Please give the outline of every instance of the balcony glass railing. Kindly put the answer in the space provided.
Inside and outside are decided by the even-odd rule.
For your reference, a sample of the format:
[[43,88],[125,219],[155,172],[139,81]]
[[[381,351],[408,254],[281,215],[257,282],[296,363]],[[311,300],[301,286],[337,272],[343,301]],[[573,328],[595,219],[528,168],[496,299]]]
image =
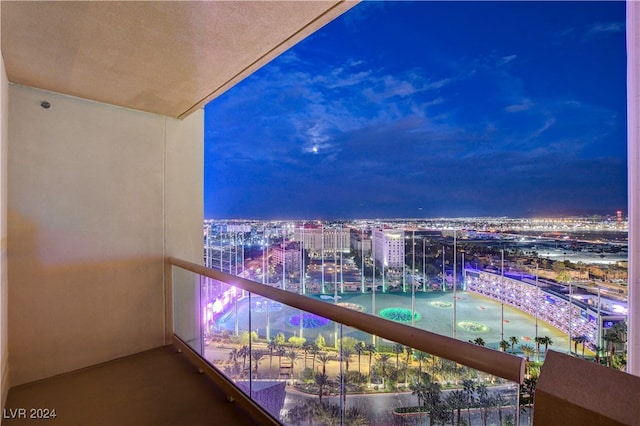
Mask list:
[[523,383],[525,362],[522,358],[359,312],[357,306],[339,306],[260,284],[177,259],[169,259],[173,265],[173,327],[175,335],[219,373],[282,424],[514,424],[520,419],[527,420],[516,407],[528,401],[519,398],[519,383]]

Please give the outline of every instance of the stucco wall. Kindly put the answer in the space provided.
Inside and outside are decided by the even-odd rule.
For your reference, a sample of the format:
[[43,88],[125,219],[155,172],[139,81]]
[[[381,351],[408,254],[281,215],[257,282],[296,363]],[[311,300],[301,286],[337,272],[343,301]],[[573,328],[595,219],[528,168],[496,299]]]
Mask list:
[[8,109],[8,82],[1,51],[0,53],[0,242],[0,355],[0,408],[4,409],[7,394],[9,385],[8,376],[8,296],[7,257],[7,183]]
[[[177,196],[173,180],[180,176],[182,184],[203,185],[192,168],[201,169],[202,119],[198,113],[182,122],[159,116],[10,84],[8,227],[10,381],[12,386],[98,363],[161,345],[165,342],[166,293],[164,286],[164,257],[167,252],[188,258],[196,249],[190,246],[196,238],[187,234],[202,224],[202,191],[195,200],[196,189]],[[174,222],[173,209],[187,210],[190,201],[197,212]],[[187,151],[183,156],[177,155],[179,143]],[[44,99],[52,105],[48,110],[40,106]],[[171,177],[165,172],[171,164]]]

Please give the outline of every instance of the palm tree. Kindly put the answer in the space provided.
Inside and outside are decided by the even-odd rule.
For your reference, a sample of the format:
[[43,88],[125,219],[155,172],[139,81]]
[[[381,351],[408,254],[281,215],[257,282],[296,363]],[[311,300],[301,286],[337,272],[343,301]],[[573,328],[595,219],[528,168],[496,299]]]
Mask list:
[[233,348],[229,354],[229,361],[233,361],[233,374],[236,375],[238,371],[239,365],[238,360],[239,356],[238,354],[239,352],[237,348]]
[[248,346],[246,345],[245,345],[241,347],[238,352],[238,356],[242,357],[243,359],[243,372],[245,371],[246,365],[246,359],[249,355],[250,357],[250,351]]
[[469,342],[476,344],[476,345],[484,347],[485,346],[485,342],[481,337],[477,337],[477,338]]
[[461,409],[464,408],[466,400],[466,396],[464,391],[458,389],[449,393],[447,397],[447,402],[452,411],[457,411],[456,424],[461,424]]
[[541,343],[545,345],[545,355],[548,349],[548,346],[555,344],[549,336],[543,336],[544,341]]
[[410,357],[413,353],[413,349],[410,347],[405,345],[404,350],[405,348],[406,358],[405,377],[405,385],[408,381],[408,374],[410,359]]
[[515,353],[514,348],[515,345],[518,344],[519,341],[517,337],[516,336],[512,336],[508,338],[511,346],[511,351],[513,355]]
[[303,351],[304,355],[304,369],[308,368],[307,367],[307,354],[311,351],[312,347],[315,343],[314,342],[306,341],[305,341],[302,346]]
[[298,353],[294,350],[290,350],[286,355],[288,357],[291,362],[291,378],[293,381],[294,377],[294,369],[295,361],[300,357]]
[[276,350],[276,355],[277,355],[279,359],[278,365],[279,373],[282,367],[282,357],[286,355],[287,352],[285,346],[279,344]]
[[588,336],[584,335],[579,335],[572,339],[574,342],[574,348],[577,356],[577,346],[578,344],[582,344],[582,358],[584,358],[585,343],[589,341]]
[[494,403],[492,399],[489,395],[486,385],[480,384],[477,388],[478,399],[478,403],[480,406],[481,413],[483,424],[483,426],[486,426],[487,422],[488,412],[489,409]]
[[351,347],[347,346],[343,346],[342,349],[341,354],[342,358],[345,362],[345,366],[347,371],[349,370],[349,364],[351,355],[354,353],[354,349]]
[[404,346],[401,344],[397,343],[393,346],[392,351],[395,353],[396,357],[396,369],[400,368],[399,367],[399,354],[403,352],[404,350]]
[[312,369],[315,365],[316,356],[320,353],[319,346],[314,342],[312,342],[312,345],[310,346],[309,353],[313,354],[312,355]]
[[336,381],[338,384],[342,394],[343,406],[346,406],[347,386],[351,384],[353,376],[349,374],[345,374],[343,375],[339,375],[336,377]]
[[334,355],[326,353],[322,353],[317,356],[318,361],[322,364],[322,374],[325,375],[326,373],[326,364],[330,361],[334,359],[335,359]]
[[319,401],[322,402],[322,397],[324,389],[324,385],[325,387],[329,382],[328,376],[326,374],[322,373],[317,373],[315,376],[315,383],[319,388],[318,394],[319,396]]
[[504,352],[505,351],[510,347],[510,343],[506,340],[502,340],[499,344],[500,349]]
[[267,348],[269,352],[269,367],[270,375],[271,375],[273,370],[272,368],[272,364],[273,354],[278,348],[278,344],[276,343],[275,338],[272,338],[268,343]]
[[436,415],[436,413],[441,414],[438,409],[441,409],[441,387],[439,383],[432,381],[430,376],[428,374],[424,373],[423,383],[425,387],[423,403],[424,402],[425,407],[430,411],[430,425],[434,425],[436,418],[441,416]]
[[361,370],[361,355],[365,353],[366,351],[366,345],[363,341],[359,341],[355,346],[355,350],[358,356],[358,371],[360,374]]
[[385,388],[385,380],[387,375],[388,369],[387,371],[388,363],[388,362],[391,356],[387,353],[381,353],[379,354],[378,355],[377,364],[379,365],[383,381],[382,386],[383,384],[383,388]]
[[422,408],[422,401],[424,397],[425,393],[425,384],[418,380],[417,382],[413,380],[409,387],[412,391],[412,395],[416,396],[418,401],[418,406]]
[[372,344],[371,343],[366,345],[365,349],[369,354],[369,384],[371,380],[372,362],[372,358],[373,354],[377,351],[376,346]]
[[535,337],[534,340],[536,346],[535,347],[536,359],[538,362],[539,358],[540,350],[540,345],[544,343],[544,338],[540,336],[541,337]]
[[259,363],[266,355],[267,354],[263,351],[257,350],[253,350],[251,353],[251,357],[253,360],[255,366],[254,369],[255,379],[258,379],[258,369]]
[[519,346],[519,350],[526,356],[526,363],[530,362],[530,356],[534,354],[535,350],[533,346],[524,344]]
[[613,362],[615,355],[616,349],[616,345],[619,344],[625,343],[627,339],[627,327],[625,322],[620,322],[615,324],[605,332],[604,337],[603,337],[606,342],[610,352],[609,356],[610,360],[609,365],[613,366]]
[[503,424],[502,409],[505,404],[505,399],[502,393],[498,392],[497,391],[494,395],[493,401],[498,409],[498,413],[499,419],[498,424],[501,425]]
[[421,377],[422,371],[422,362],[427,359],[428,355],[428,354],[422,351],[415,351],[413,357],[417,360],[419,364],[418,369],[418,377]]
[[472,380],[468,379],[463,381],[463,391],[465,395],[465,403],[467,408],[468,416],[468,424],[471,425],[471,420],[470,409],[474,402],[475,383]]

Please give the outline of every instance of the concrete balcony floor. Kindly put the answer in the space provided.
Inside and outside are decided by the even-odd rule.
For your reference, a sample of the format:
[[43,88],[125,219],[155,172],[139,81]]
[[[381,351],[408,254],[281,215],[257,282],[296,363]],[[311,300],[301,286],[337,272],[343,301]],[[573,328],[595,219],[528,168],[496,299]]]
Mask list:
[[[100,426],[191,425],[251,425],[256,423],[239,404],[228,402],[222,390],[203,374],[198,374],[197,369],[172,346],[166,346],[39,381],[10,388],[2,421],[2,425],[45,424]],[[17,418],[20,408],[26,409],[26,417],[30,416],[30,409],[55,409],[56,418],[51,420]]]

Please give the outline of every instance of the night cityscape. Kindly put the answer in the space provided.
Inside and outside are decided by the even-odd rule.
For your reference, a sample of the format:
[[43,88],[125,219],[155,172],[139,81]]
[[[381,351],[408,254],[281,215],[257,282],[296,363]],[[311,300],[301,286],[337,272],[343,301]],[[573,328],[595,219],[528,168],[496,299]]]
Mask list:
[[536,383],[548,349],[621,370],[625,370],[628,281],[628,234],[626,186],[624,12],[623,3],[580,3],[578,8],[562,3],[365,2],[271,62],[205,108],[205,219],[203,227],[203,261],[207,267],[265,285],[526,359],[526,380],[519,385],[470,369],[448,360],[326,319],[213,280],[204,280],[200,294],[204,340],[200,354],[236,383],[249,382],[261,390],[245,390],[284,424],[505,424],[530,424]]
[[[526,356],[528,376],[533,384],[549,348],[624,370],[625,356],[624,336],[627,307],[627,223],[621,212],[609,216],[527,219],[505,218],[410,219],[337,221],[286,221],[206,220],[204,226],[204,263],[208,267],[281,289],[498,350]],[[462,369],[454,373],[434,357],[353,329],[339,331],[329,320],[255,296],[251,297],[210,279],[203,283],[201,298],[205,322],[203,356],[237,383],[247,379],[239,360],[250,339],[257,354],[250,367],[256,383],[286,384],[280,401],[268,410],[289,425],[309,418],[305,409],[319,403],[318,419],[340,401],[335,396],[349,389],[343,407],[364,424],[416,424],[416,418],[401,414],[423,404],[415,396],[422,390],[416,364],[430,365],[429,382],[442,388],[442,398],[423,405],[424,411],[445,410],[437,418],[448,423],[448,409],[474,408],[471,424],[489,421],[515,425],[517,413],[512,409],[515,390],[503,381]],[[400,397],[371,407],[371,395]],[[358,355],[358,372],[340,370]],[[466,391],[468,396],[456,404],[450,394]],[[524,407],[518,421],[525,425],[530,420]],[[520,405],[527,403],[526,390],[520,389]]]

